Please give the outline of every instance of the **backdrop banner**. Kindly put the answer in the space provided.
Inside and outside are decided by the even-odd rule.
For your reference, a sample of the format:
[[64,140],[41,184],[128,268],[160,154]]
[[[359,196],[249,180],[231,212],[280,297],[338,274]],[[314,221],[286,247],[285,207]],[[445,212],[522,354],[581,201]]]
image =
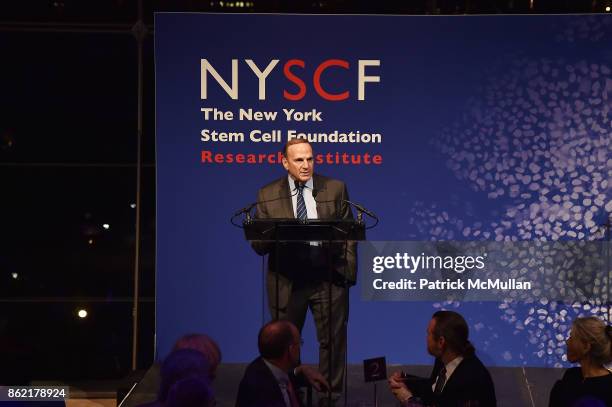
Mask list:
[[[580,314],[610,318],[610,245],[568,246],[568,242],[602,243],[606,238],[605,224],[612,211],[612,154],[610,133],[612,112],[612,18],[606,15],[508,16],[392,16],[159,13],[155,19],[157,195],[157,278],[156,323],[157,358],[163,358],[181,334],[204,332],[219,341],[225,362],[248,362],[257,355],[257,331],[269,319],[262,259],[252,250],[241,229],[229,222],[235,212],[255,201],[258,188],[287,174],[281,164],[283,143],[293,138],[308,138],[314,149],[315,172],[346,182],[351,199],[379,215],[380,223],[367,231],[368,242],[361,246],[357,286],[350,290],[349,364],[384,354],[390,363],[429,364],[424,331],[433,312],[442,308],[460,311],[469,323],[472,340],[485,364],[496,366],[565,366],[565,342],[572,320]],[[448,267],[457,269],[457,254],[474,256],[471,266],[486,249],[496,254],[488,262],[497,281],[520,280],[525,252],[538,263],[524,265],[539,283],[527,294],[511,295],[514,285],[498,296],[500,286],[483,285],[482,297],[411,295],[410,290],[387,295],[373,289],[373,280],[398,281],[396,256],[454,256]],[[303,361],[318,361],[317,339],[310,314],[304,332]],[[451,242],[442,251],[426,252],[427,242]],[[542,247],[555,248],[549,260]],[[376,277],[376,260],[385,272]],[[446,280],[443,272],[430,278]],[[579,247],[580,258],[571,260]]]

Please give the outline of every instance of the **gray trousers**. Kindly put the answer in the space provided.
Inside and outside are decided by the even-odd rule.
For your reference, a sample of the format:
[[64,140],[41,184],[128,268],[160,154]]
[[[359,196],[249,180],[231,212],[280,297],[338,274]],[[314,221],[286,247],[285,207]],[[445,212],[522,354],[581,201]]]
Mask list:
[[[330,383],[334,399],[339,399],[343,391],[343,382],[345,370],[346,341],[348,314],[348,289],[324,282],[314,282],[295,284],[279,274],[278,287],[278,318],[292,322],[301,333],[308,309],[310,309],[314,319],[319,347],[319,371]],[[276,301],[276,273],[268,273],[267,278],[268,301],[272,319],[276,319],[277,314]],[[332,376],[329,376],[328,359],[330,350],[329,333],[329,291],[331,285],[331,299],[332,319],[331,323],[332,337],[331,347],[332,353]]]

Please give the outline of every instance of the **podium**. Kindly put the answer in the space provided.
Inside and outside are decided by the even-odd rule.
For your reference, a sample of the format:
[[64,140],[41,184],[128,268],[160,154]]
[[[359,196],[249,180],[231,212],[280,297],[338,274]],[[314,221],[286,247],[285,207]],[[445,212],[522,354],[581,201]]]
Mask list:
[[279,297],[278,289],[279,257],[278,252],[280,243],[292,242],[297,243],[319,242],[323,244],[327,244],[328,250],[327,266],[328,272],[327,280],[331,283],[333,279],[334,267],[331,245],[341,243],[345,245],[350,241],[360,241],[365,240],[365,223],[351,219],[320,219],[300,220],[293,218],[273,218],[257,219],[247,218],[243,223],[245,238],[249,241],[266,242],[271,245],[269,252],[273,248],[276,252],[276,264],[275,269],[277,282],[276,287],[276,314],[273,318],[278,319],[278,301]]
[[269,218],[267,219],[253,219],[244,221],[243,225],[246,240],[277,242],[285,241],[304,242],[316,241],[339,242],[344,242],[348,240],[357,241],[365,240],[365,224],[351,219],[314,219],[302,221],[294,218],[286,219],[276,218]]
[[[344,252],[346,257],[346,249],[349,241],[361,241],[366,239],[365,223],[359,220],[347,219],[321,219],[301,220],[293,218],[287,219],[275,218],[255,219],[247,218],[243,223],[245,238],[250,241],[268,242],[276,252],[275,258],[276,262],[275,272],[276,278],[276,314],[273,318],[279,320],[279,258],[278,251],[281,243],[288,242],[305,242],[317,242],[327,245],[327,266],[328,274],[327,278],[328,294],[328,341],[329,345],[328,360],[328,375],[327,380],[331,384],[333,364],[332,327],[333,314],[332,305],[332,287],[335,270],[332,245],[343,243],[345,248]],[[329,405],[331,405],[332,394],[330,390],[328,397]],[[347,289],[346,276],[343,286]],[[348,310],[348,295],[346,295],[347,306]]]

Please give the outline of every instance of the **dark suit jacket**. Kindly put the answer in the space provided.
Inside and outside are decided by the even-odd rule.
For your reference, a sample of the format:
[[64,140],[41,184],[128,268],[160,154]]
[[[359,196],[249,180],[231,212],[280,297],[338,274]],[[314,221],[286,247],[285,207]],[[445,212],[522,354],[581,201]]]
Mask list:
[[[268,261],[268,271],[278,272],[287,278],[289,285],[303,276],[326,279],[328,275],[327,260],[327,250],[332,250],[336,281],[340,282],[346,279],[350,285],[354,284],[356,278],[355,253],[356,242],[350,242],[346,245],[342,244],[334,244],[331,249],[325,245],[321,247],[317,247],[302,243],[282,243],[277,254],[274,244],[269,242],[252,242],[252,246],[259,255],[270,254]],[[352,219],[353,215],[349,205],[341,201],[349,199],[346,185],[341,181],[316,174],[313,174],[313,186],[316,191],[317,213],[319,219]],[[261,188],[258,193],[255,217],[265,219],[274,218],[285,219],[294,218],[292,200],[287,175]]]
[[[265,363],[261,357],[259,357],[249,364],[240,383],[238,393],[236,400],[236,407],[286,407],[281,390],[272,372]],[[296,391],[301,383],[290,373],[289,377]]]
[[455,370],[446,383],[440,395],[433,395],[432,386],[443,366],[442,362],[437,359],[430,378],[425,380],[420,383],[407,383],[408,387],[414,392],[415,396],[422,398],[425,404],[443,407],[461,407],[470,403],[479,407],[496,407],[496,399],[494,385],[489,372],[479,359],[475,356],[465,357]]
[[584,378],[580,367],[575,367],[567,370],[562,379],[556,382],[551,391],[550,395],[549,406],[554,407],[589,406],[612,406],[612,373],[604,376],[588,378]]

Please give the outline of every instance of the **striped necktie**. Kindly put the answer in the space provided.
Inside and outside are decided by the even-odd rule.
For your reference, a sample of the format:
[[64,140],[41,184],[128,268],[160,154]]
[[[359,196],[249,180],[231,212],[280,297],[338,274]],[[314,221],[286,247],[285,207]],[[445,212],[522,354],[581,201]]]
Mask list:
[[446,368],[444,367],[443,366],[438,375],[436,385],[435,384],[434,394],[441,394],[443,390],[446,380]]
[[304,198],[303,194],[304,186],[303,184],[300,184],[296,187],[298,188],[297,203],[296,218],[300,220],[306,220],[307,218],[307,212]]
[[294,387],[293,386],[291,381],[289,380],[287,384],[287,392],[289,396],[289,400],[291,405],[291,407],[300,407],[300,404]]

